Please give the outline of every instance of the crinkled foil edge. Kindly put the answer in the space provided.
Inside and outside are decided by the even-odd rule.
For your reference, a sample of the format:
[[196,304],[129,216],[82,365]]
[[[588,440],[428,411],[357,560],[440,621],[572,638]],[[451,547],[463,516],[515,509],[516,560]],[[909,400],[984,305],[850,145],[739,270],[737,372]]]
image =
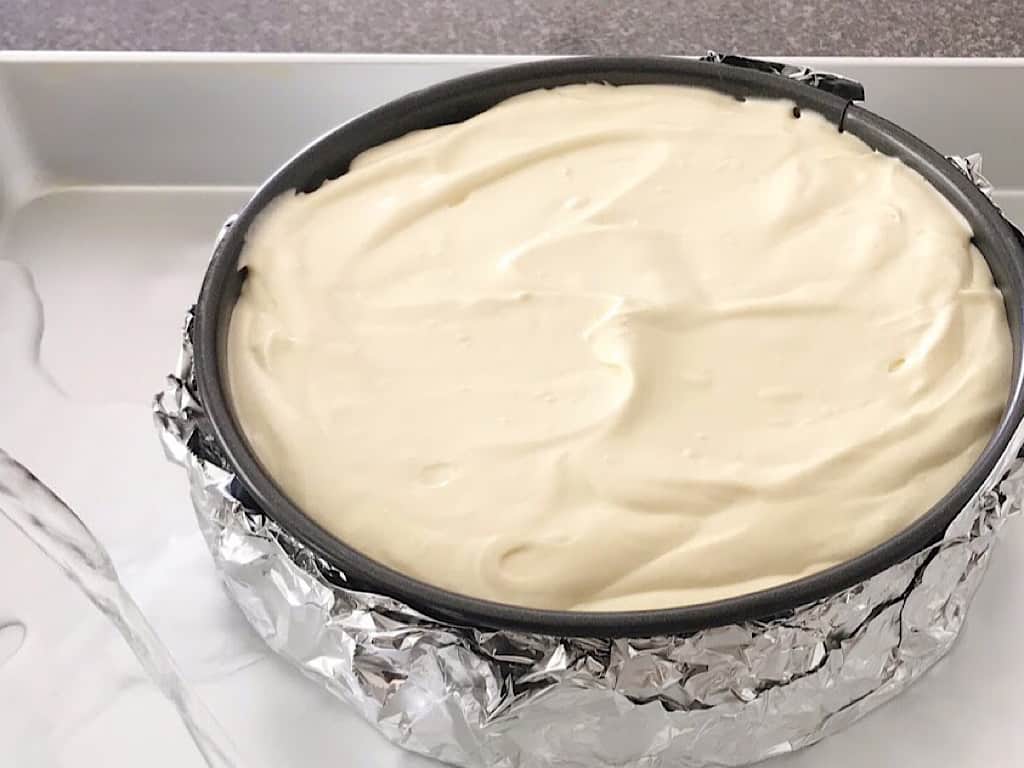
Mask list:
[[[192,312],[188,313],[179,365],[153,404],[158,431],[168,457],[186,468],[198,521],[228,592],[266,643],[310,678],[350,704],[398,746],[456,765],[507,768],[644,766],[737,766],[798,749],[838,731],[902,691],[944,655],[954,643],[988,563],[998,528],[1019,509],[1024,495],[1024,469],[1018,457],[1024,438],[1020,428],[987,481],[950,525],[941,542],[851,588],[773,619],[723,626],[686,635],[628,639],[569,638],[459,626],[424,615],[392,598],[346,588],[345,577],[262,513],[249,506],[213,436],[198,395],[192,364]],[[980,174],[980,158],[950,158],[971,178]]]

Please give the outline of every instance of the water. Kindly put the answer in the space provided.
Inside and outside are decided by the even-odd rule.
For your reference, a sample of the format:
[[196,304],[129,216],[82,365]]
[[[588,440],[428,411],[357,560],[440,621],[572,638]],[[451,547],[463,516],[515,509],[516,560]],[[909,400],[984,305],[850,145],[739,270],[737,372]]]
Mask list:
[[[116,627],[149,676],[174,706],[209,768],[242,768],[243,764],[224,729],[186,684],[165,645],[161,642],[142,612],[121,583],[108,553],[77,515],[58,497],[22,465],[0,449],[0,511],[45,554],[59,566],[69,578]],[[247,759],[244,765],[248,768],[254,764]]]

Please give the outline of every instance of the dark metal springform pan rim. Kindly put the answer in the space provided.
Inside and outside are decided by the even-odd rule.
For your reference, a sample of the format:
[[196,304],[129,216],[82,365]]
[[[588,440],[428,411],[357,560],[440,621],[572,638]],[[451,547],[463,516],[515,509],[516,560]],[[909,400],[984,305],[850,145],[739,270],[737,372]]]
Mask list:
[[[395,100],[347,122],[310,144],[281,168],[256,192],[218,242],[197,302],[193,338],[198,391],[219,446],[234,470],[243,496],[344,575],[352,588],[392,596],[433,617],[474,627],[512,629],[564,636],[631,637],[683,633],[730,623],[771,617],[846,589],[933,545],[993,472],[1024,414],[1021,355],[1024,312],[1024,253],[1016,235],[991,202],[942,155],[906,131],[841,98],[784,77],[712,63],[668,57],[581,57],[545,60],[504,67],[446,81]],[[813,110],[882,153],[897,157],[921,174],[966,218],[1003,294],[1014,345],[1011,386],[1007,406],[996,431],[975,464],[945,496],[913,524],[866,553],[815,574],[765,590],[703,604],[655,610],[592,612],[536,609],[484,600],[449,591],[410,577],[372,559],[321,527],[284,494],[253,454],[232,409],[224,368],[228,323],[244,277],[237,264],[252,220],[276,196],[292,190],[310,191],[347,171],[350,161],[362,151],[415,130],[462,121],[518,93],[577,82],[660,83],[701,86],[743,98],[774,98],[792,100],[801,110]]]

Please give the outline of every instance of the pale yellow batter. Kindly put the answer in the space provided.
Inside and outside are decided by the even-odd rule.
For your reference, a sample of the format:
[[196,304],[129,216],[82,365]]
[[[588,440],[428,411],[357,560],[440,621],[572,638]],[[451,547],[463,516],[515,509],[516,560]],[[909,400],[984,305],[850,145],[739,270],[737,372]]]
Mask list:
[[413,134],[363,154],[346,175],[309,195],[289,195],[270,206],[250,232],[242,261],[250,271],[231,323],[228,377],[243,430],[266,468],[302,509],[349,544],[398,570],[457,592],[520,605],[587,610],[668,607],[732,596],[792,580],[864,552],[917,519],[964,475],[990,437],[1007,398],[1011,350],[1002,299],[962,217],[917,174],[811,113],[795,117],[791,103],[746,101],[684,87],[584,85],[524,94],[461,124]]

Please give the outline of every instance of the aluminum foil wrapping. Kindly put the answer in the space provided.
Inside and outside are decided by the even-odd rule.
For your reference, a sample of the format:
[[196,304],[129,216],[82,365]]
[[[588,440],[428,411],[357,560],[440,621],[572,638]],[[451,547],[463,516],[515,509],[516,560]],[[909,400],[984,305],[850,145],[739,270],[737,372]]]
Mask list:
[[[571,638],[460,626],[430,617],[392,598],[346,588],[345,577],[257,509],[250,507],[217,445],[197,394],[192,365],[192,317],[189,313],[178,367],[153,405],[158,430],[169,458],[186,468],[198,520],[229,594],[268,645],[309,677],[351,705],[397,745],[455,765],[503,768],[569,768],[738,766],[798,749],[841,729],[905,689],[952,647],[987,565],[998,529],[1024,499],[1024,463],[1018,457],[1024,438],[1020,429],[987,481],[949,527],[942,541],[856,586],[773,619],[716,627],[685,635],[627,639]],[[979,158],[951,159],[981,187]]]
[[179,366],[153,408],[168,457],[186,467],[198,521],[231,597],[270,647],[352,706],[398,745],[457,765],[508,768],[638,766],[735,766],[798,749],[842,728],[903,690],[949,650],[962,626],[969,603],[985,571],[997,529],[1024,499],[1024,462],[1016,458],[1024,438],[1021,430],[987,482],[949,527],[942,542],[852,588],[773,620],[723,626],[687,635],[631,639],[568,638],[458,626],[431,618],[391,598],[344,588],[344,577],[267,517],[242,503],[236,482],[211,435],[193,380],[190,314]]

